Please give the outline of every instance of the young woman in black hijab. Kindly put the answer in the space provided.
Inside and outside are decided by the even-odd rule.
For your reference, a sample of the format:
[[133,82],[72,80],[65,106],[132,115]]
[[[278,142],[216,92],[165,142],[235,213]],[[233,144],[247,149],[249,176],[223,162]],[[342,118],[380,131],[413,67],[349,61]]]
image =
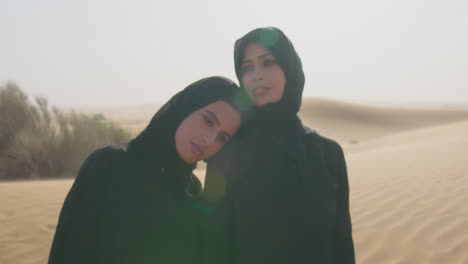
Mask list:
[[241,116],[239,110],[233,106],[232,100],[239,89],[232,81],[220,77],[211,77],[195,82],[176,95],[157,112],[145,130],[127,144],[106,147],[91,154],[81,167],[76,179],[63,205],[49,258],[49,264],[64,263],[127,263],[181,263],[202,263],[201,254],[202,250],[201,233],[196,210],[191,198],[201,190],[201,184],[192,173],[197,161],[207,159],[219,150],[236,132],[240,126]]
[[208,203],[218,205],[210,226],[216,226],[213,232],[208,232],[207,239],[211,246],[207,253],[213,263],[247,264],[252,263],[328,263],[343,264],[355,262],[349,209],[347,172],[342,148],[334,141],[326,138],[303,126],[297,115],[301,105],[302,95],[305,80],[300,59],[289,39],[278,28],[259,28],[248,33],[235,43],[235,70],[246,99],[253,103],[250,113],[250,119],[230,144],[208,162],[208,166],[204,196]]

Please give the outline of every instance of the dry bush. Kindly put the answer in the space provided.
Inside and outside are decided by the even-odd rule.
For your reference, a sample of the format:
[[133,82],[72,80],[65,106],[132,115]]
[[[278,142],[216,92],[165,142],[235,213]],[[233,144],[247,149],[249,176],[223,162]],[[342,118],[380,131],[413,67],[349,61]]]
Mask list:
[[86,157],[94,150],[100,147],[116,143],[125,142],[130,139],[130,133],[105,118],[100,114],[90,115],[73,112],[64,112],[54,107],[49,107],[47,100],[42,97],[36,97],[34,102],[30,102],[26,94],[16,85],[8,82],[4,87],[0,86],[0,179],[16,179],[62,177],[75,174],[77,170]]

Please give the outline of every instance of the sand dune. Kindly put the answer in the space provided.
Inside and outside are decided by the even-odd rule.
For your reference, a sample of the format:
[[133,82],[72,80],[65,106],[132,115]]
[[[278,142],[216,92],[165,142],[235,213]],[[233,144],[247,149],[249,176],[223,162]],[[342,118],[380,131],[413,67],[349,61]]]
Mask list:
[[[306,99],[301,113],[304,123],[325,135],[338,140],[344,147],[349,170],[351,192],[350,199],[356,249],[357,263],[369,264],[374,263],[468,263],[468,181],[468,156],[465,152],[468,147],[468,109],[405,109],[365,106],[320,99]],[[0,183],[0,263],[45,263],[49,250],[61,204],[72,183],[71,179],[70,180]],[[104,114],[136,132],[143,128],[156,110],[151,106],[144,106],[140,112],[136,106],[131,110],[120,109],[104,111]],[[203,174],[203,166],[197,172]]]
[[0,264],[39,263],[47,263],[48,254],[55,229],[59,212],[66,194],[71,186],[73,180],[58,180],[54,181],[11,182],[4,182],[0,183]]
[[303,101],[300,116],[305,124],[315,129],[321,133],[337,140],[344,144],[349,144],[358,143],[380,137],[415,129],[430,127],[464,120],[468,120],[468,108],[463,109],[435,108],[410,108],[384,107],[361,105],[325,99],[313,98],[308,98]]
[[468,206],[468,157],[465,152],[468,147],[468,122],[465,121],[444,127],[431,128],[389,137],[370,148],[347,156],[351,190],[351,212],[353,219],[358,263],[468,263]]
[[[409,130],[454,122],[468,119],[468,107],[463,109],[453,109],[445,107],[433,108],[394,108],[363,105],[355,104],[327,99],[317,98],[305,98],[302,104],[302,108],[299,114],[305,124],[328,136],[341,141],[345,144],[355,141],[361,141]],[[158,104],[146,104],[144,105],[132,105],[119,108],[102,108],[88,109],[80,110],[90,113],[100,113],[122,125],[131,131],[135,135],[146,127],[152,117],[162,105]]]

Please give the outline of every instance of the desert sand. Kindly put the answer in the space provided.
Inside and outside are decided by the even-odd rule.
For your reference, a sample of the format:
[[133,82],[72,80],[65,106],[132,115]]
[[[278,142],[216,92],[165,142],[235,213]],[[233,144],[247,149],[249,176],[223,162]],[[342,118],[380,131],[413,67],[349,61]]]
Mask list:
[[[444,107],[420,108],[377,107],[313,98],[304,99],[301,116],[305,124],[342,144],[347,160],[350,185],[350,202],[357,263],[363,264],[386,263],[404,264],[423,263],[445,264],[468,263],[468,154],[468,108],[450,108]],[[61,205],[71,185],[73,180],[54,180],[56,181],[0,182],[0,264],[46,263]],[[136,133],[144,127],[158,107],[146,106],[106,110],[104,114]],[[203,179],[203,165],[196,172]]]

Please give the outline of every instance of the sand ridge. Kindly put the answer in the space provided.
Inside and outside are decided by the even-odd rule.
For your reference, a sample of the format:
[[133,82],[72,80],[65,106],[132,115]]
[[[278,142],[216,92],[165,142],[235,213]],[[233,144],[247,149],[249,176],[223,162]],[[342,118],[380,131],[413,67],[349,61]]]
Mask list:
[[[420,135],[421,139],[397,144],[379,145],[374,149],[347,155],[351,190],[351,212],[353,220],[358,263],[468,263],[468,235],[465,231],[468,227],[468,174],[468,158],[464,152],[468,147],[468,122],[462,122],[445,128],[421,130],[410,136],[415,138]],[[395,139],[389,138],[390,141],[402,138],[398,134]],[[447,130],[441,135],[441,130]]]

